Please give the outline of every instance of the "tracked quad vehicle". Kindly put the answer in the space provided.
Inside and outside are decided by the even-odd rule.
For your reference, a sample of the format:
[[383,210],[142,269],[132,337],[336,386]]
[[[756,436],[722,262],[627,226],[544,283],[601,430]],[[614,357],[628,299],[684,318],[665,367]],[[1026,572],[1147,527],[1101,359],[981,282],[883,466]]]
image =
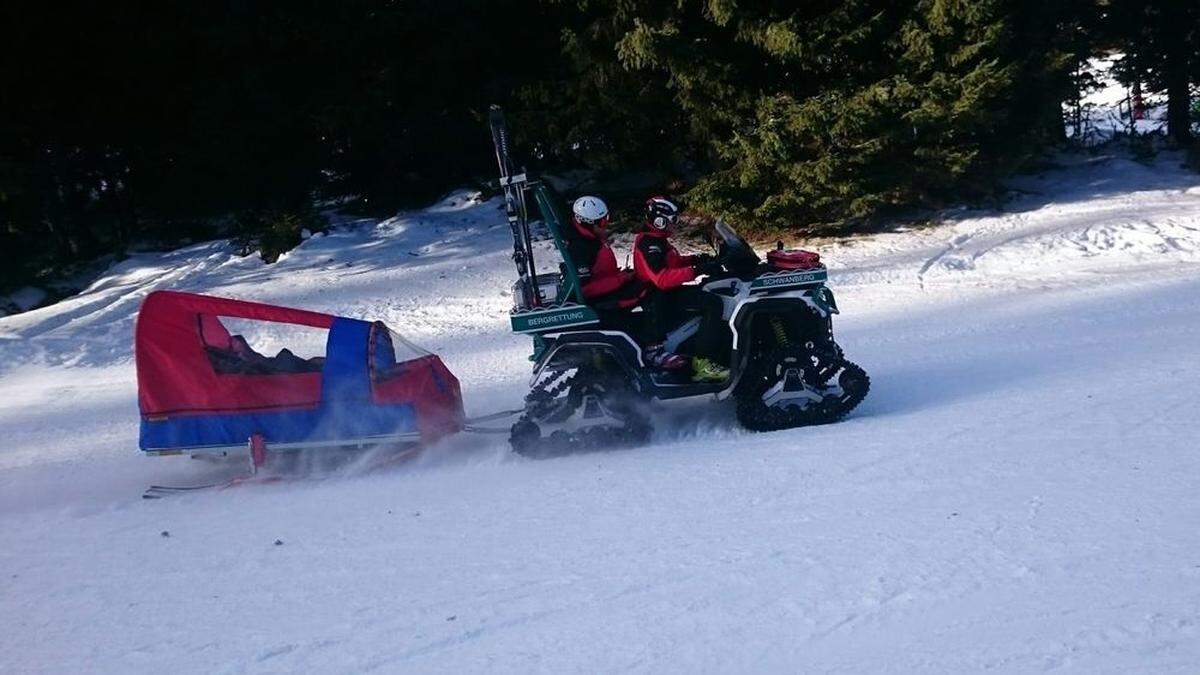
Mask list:
[[[503,112],[493,107],[490,122],[514,247],[513,258],[519,275],[513,290],[512,331],[533,337],[533,374],[524,412],[512,428],[510,442],[516,453],[537,457],[646,442],[653,430],[647,410],[651,401],[708,395],[720,401],[733,400],[740,425],[759,432],[834,422],[848,414],[868,394],[869,378],[862,368],[846,360],[833,337],[831,316],[839,312],[832,292],[826,285],[827,271],[814,253],[772,250],[764,263],[731,226],[719,221],[715,227],[716,260],[721,271],[702,280],[701,289],[720,298],[729,339],[729,378],[721,382],[695,382],[649,365],[637,327],[641,308],[621,322],[605,322],[606,309],[587,305],[568,245],[570,212],[552,186],[515,169]],[[696,316],[687,318],[666,337],[666,350],[685,354],[702,321]],[[531,223],[546,230],[537,247],[551,243],[560,261],[557,271],[538,271],[535,261],[535,244]],[[531,202],[538,216],[531,219]]]

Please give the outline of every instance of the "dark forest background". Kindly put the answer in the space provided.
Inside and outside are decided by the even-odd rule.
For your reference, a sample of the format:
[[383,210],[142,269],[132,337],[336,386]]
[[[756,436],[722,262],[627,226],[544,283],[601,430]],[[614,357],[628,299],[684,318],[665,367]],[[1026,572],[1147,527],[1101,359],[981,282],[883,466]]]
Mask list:
[[640,175],[680,196],[697,212],[723,215],[746,227],[821,233],[844,231],[905,210],[990,199],[1002,177],[1025,167],[1066,138],[1063,107],[1088,86],[1085,59],[1112,49],[1125,54],[1117,69],[1123,79],[1167,100],[1170,143],[1190,147],[1200,69],[1200,4],[1191,0],[677,0],[663,3],[634,0],[368,0],[260,2],[245,0],[72,3],[9,1],[0,11],[0,290],[62,273],[72,265],[143,246],[233,235],[270,257],[298,242],[301,229],[322,227],[321,211],[334,204],[354,213],[381,214],[430,201],[453,187],[478,183],[495,173],[484,119],[489,103],[505,106],[523,155],[539,170],[591,169],[601,176]]

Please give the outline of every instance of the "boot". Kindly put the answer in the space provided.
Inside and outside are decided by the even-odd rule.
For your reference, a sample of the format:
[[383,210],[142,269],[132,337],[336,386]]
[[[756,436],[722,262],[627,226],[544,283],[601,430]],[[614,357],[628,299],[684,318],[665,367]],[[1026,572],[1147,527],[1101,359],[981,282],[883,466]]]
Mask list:
[[665,371],[678,371],[685,370],[690,364],[688,357],[670,352],[666,351],[662,344],[658,344],[647,348],[645,352],[646,361],[653,367]]
[[693,373],[693,381],[700,382],[720,382],[728,380],[730,373],[729,369],[722,366],[718,363],[705,358],[696,357],[692,359]]

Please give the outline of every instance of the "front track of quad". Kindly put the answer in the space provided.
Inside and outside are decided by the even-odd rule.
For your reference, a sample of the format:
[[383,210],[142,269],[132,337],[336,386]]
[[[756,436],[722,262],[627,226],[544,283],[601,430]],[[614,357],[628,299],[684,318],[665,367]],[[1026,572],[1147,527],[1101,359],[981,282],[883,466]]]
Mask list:
[[638,396],[623,379],[588,368],[581,368],[569,373],[557,373],[536,384],[526,398],[526,411],[512,427],[510,442],[515,453],[534,458],[544,458],[566,454],[640,445],[649,439],[652,428],[647,418],[638,408],[647,402]]

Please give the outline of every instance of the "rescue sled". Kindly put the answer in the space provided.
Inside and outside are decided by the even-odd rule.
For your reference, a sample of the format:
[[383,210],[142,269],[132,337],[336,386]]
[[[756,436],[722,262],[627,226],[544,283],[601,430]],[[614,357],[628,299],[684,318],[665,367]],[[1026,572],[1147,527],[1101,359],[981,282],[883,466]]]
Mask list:
[[[261,465],[267,448],[274,450],[426,443],[463,429],[464,419],[459,382],[438,357],[425,351],[388,329],[384,324],[271,305],[178,292],[160,291],[148,295],[140,309],[136,323],[135,352],[141,420],[139,448],[148,455],[250,453],[253,467]],[[304,359],[286,345],[272,355],[255,350],[244,336],[230,326],[260,328],[270,336],[288,332],[280,327],[305,327],[324,332],[323,353]]]

